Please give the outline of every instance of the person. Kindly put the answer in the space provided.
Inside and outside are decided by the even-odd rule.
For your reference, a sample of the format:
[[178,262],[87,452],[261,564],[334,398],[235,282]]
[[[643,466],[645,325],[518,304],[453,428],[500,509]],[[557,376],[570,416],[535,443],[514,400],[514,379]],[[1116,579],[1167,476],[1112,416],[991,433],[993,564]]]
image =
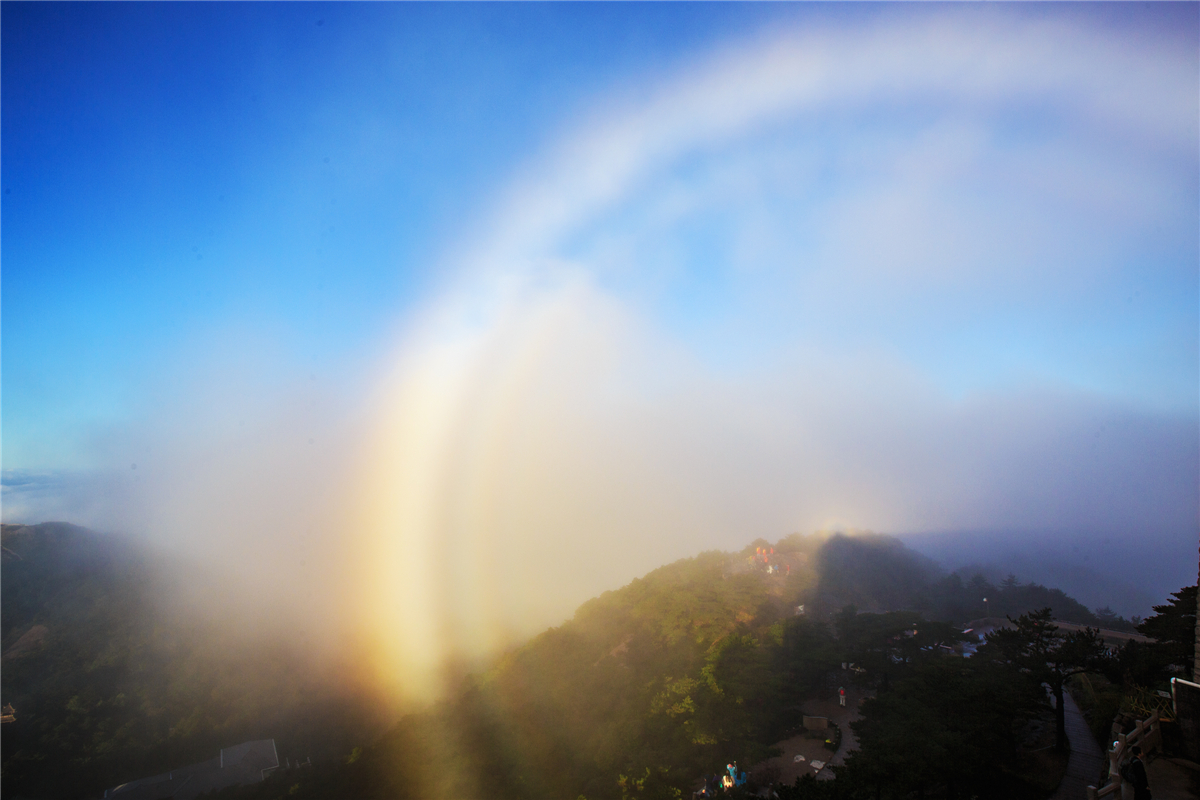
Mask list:
[[1145,766],[1141,758],[1141,748],[1136,745],[1132,747],[1132,757],[1122,772],[1122,777],[1129,782],[1134,790],[1134,800],[1151,800],[1151,794],[1148,783],[1148,778]]
[[839,687],[839,703],[841,707],[846,707],[846,693],[844,687]]

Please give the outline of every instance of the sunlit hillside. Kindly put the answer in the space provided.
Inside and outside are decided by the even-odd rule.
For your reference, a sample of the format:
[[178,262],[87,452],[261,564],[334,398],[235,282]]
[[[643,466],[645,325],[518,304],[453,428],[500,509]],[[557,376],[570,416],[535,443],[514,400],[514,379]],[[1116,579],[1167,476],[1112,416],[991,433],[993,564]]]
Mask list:
[[665,566],[581,605],[572,619],[493,659],[484,669],[453,679],[444,700],[404,717],[378,740],[383,720],[349,662],[321,661],[276,628],[256,638],[225,619],[180,616],[169,603],[171,567],[122,540],[63,524],[4,527],[4,702],[14,706],[16,720],[3,726],[5,796],[77,796],[196,761],[239,740],[274,738],[287,761],[315,759],[314,769],[279,776],[258,787],[226,792],[267,797],[283,779],[305,797],[332,797],[338,784],[355,797],[619,797],[622,780],[638,778],[660,788],[683,787],[727,760],[754,765],[770,755],[772,744],[795,732],[805,703],[831,693],[830,677],[847,658],[851,630],[901,630],[924,617],[932,643],[957,637],[948,624],[981,615],[985,591],[995,613],[1016,615],[1050,604],[1060,619],[1093,623],[1093,614],[1058,591],[1010,579],[1003,587],[944,573],[894,539],[868,534],[791,535],[774,543],[758,540],[739,553],[709,552]]

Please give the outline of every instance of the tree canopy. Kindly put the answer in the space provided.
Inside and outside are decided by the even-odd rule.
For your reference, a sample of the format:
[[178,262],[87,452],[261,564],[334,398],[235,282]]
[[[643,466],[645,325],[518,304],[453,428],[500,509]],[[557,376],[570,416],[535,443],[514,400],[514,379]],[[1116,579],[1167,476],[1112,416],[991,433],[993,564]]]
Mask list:
[[1051,621],[1051,610],[1046,608],[1022,615],[1013,621],[1014,626],[999,629],[989,634],[985,646],[979,650],[979,658],[1010,667],[1025,675],[1034,686],[1048,685],[1055,699],[1056,749],[1065,751],[1068,745],[1065,727],[1065,712],[1063,690],[1066,680],[1073,675],[1085,672],[1100,672],[1104,666],[1106,650],[1097,630],[1092,628],[1063,633]]

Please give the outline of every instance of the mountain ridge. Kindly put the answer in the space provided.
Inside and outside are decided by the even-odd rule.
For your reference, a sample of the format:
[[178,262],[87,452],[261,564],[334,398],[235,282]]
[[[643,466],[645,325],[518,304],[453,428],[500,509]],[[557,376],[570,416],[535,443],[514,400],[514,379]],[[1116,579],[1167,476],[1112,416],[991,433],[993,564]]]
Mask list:
[[[651,771],[651,780],[676,785],[732,751],[747,764],[768,755],[768,744],[788,729],[807,692],[825,690],[826,673],[835,660],[829,623],[849,606],[883,614],[923,615],[949,623],[983,616],[979,611],[1020,614],[1050,598],[1062,617],[1092,625],[1095,615],[1062,593],[1032,584],[1000,586],[945,573],[894,538],[872,534],[793,534],[773,543],[759,539],[737,552],[709,551],[668,564],[581,604],[572,617],[495,659],[490,668],[468,677],[458,695],[401,720],[377,741],[363,699],[340,692],[329,676],[298,672],[286,646],[236,657],[208,652],[155,617],[152,561],[128,541],[62,523],[3,527],[3,652],[32,636],[15,658],[5,658],[4,701],[16,706],[18,723],[3,726],[5,791],[90,792],[182,763],[236,740],[274,737],[281,740],[281,755],[335,757],[358,745],[363,755],[343,776],[367,796],[473,796],[487,783],[493,796],[612,796],[620,776]],[[248,664],[263,664],[275,682],[245,671]],[[306,714],[329,725],[295,725]],[[979,604],[981,590],[993,594],[986,609]],[[394,775],[423,776],[397,785]],[[307,691],[328,701],[302,699]]]

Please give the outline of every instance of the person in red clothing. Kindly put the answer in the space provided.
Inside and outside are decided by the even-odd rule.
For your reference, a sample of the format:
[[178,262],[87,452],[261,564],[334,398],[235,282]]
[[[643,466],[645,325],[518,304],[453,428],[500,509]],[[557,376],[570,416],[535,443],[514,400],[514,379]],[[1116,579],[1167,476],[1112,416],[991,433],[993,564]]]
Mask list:
[[843,686],[839,690],[839,702],[841,707],[846,707],[846,692]]

